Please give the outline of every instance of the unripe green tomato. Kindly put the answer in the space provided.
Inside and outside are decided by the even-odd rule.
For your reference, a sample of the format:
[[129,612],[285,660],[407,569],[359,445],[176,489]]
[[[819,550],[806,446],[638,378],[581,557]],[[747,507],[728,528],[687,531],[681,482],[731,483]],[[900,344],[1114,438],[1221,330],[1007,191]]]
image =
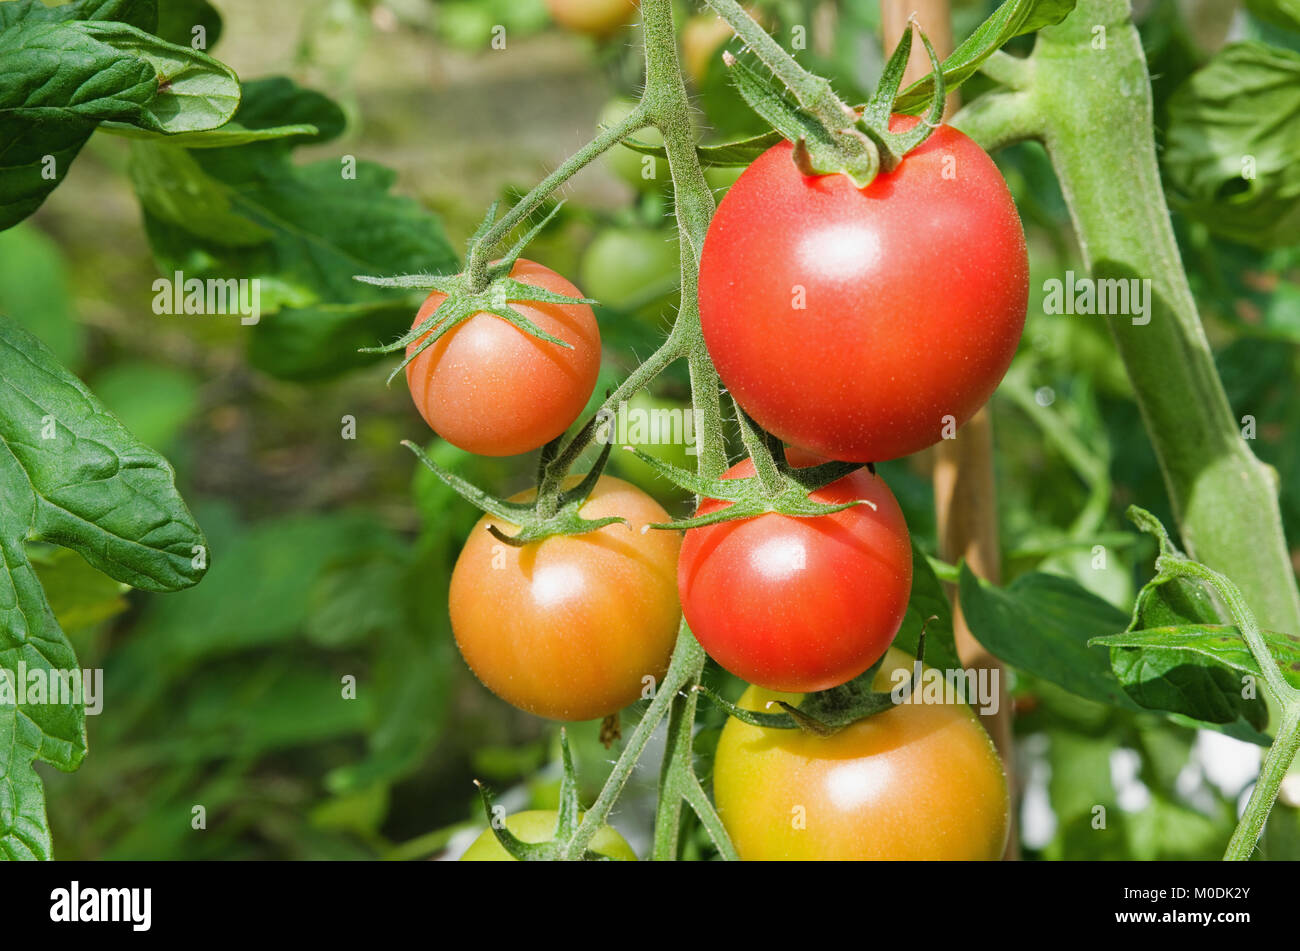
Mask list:
[[643,489],[663,497],[675,497],[683,494],[674,485],[656,473],[652,467],[631,452],[618,448],[624,445],[632,445],[649,455],[669,464],[694,472],[696,466],[694,420],[689,402],[653,397],[641,391],[626,402],[626,410],[620,413],[617,408],[611,423],[609,437],[616,447],[611,454],[611,461],[618,473]]
[[633,228],[608,228],[597,235],[584,252],[580,266],[581,281],[584,292],[604,305],[619,310],[637,309],[661,302],[675,292],[679,282],[680,254],[675,232]]
[[[633,187],[643,191],[650,191],[667,188],[671,178],[668,162],[665,158],[650,156],[634,151],[623,144],[618,144],[605,153],[605,159],[612,172]],[[636,107],[637,103],[631,99],[615,98],[606,104],[598,120],[602,127],[612,126],[624,120]],[[633,134],[632,138],[648,145],[663,146],[663,136],[656,128],[646,127]]]
[[[523,842],[535,844],[549,841],[554,838],[558,820],[558,812],[551,810],[531,810],[510,815],[505,822],[506,828]],[[614,860],[637,861],[637,856],[625,839],[613,828],[606,824],[595,834],[588,847],[590,851]],[[491,829],[485,829],[461,857],[460,861],[517,861],[499,842]]]

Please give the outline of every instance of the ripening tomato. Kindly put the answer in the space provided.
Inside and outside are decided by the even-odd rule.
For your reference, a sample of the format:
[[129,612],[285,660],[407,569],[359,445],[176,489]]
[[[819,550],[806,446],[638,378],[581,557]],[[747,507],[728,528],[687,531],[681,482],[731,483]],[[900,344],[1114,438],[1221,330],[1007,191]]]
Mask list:
[[[658,683],[665,671],[676,639],[680,614],[673,574],[681,540],[670,531],[641,532],[643,525],[668,521],[667,512],[646,493],[617,478],[603,475],[580,511],[584,518],[619,516],[627,520],[582,535],[554,536],[520,547],[505,545],[486,530],[489,523],[512,535],[517,528],[489,514],[476,525],[458,559],[450,583],[449,606],[454,635],[464,659],[486,687],[520,709],[557,720],[588,720],[612,714],[641,698],[647,686]],[[535,495],[531,490],[513,497],[521,502]]]
[[[700,268],[699,299],[704,338],[725,386],[760,425],[785,441],[835,459],[878,462],[922,450],[968,420],[991,396],[1009,365],[1022,332],[1028,297],[1028,262],[1022,227],[1008,188],[990,157],[963,133],[942,125],[891,173],[882,173],[863,190],[842,174],[805,177],[793,163],[790,143],[777,144],[759,157],[730,189],[707,231]],[[890,126],[897,131],[910,127],[916,119],[896,116]]]
[[[551,810],[530,810],[509,815],[505,821],[506,828],[518,838],[527,843],[541,843],[553,840],[558,821],[558,812]],[[611,859],[633,861],[637,859],[635,852],[622,836],[610,826],[604,825],[593,837],[588,847],[590,851]],[[497,839],[491,829],[485,829],[461,856],[461,861],[516,861]]]
[[627,23],[634,17],[638,9],[637,0],[546,0],[546,6],[554,20],[566,29],[600,38],[606,36]]
[[[600,336],[593,311],[586,303],[560,304],[532,301],[511,301],[511,307],[546,332],[570,344],[568,349],[538,338],[490,313],[477,313],[446,333],[407,365],[406,378],[415,405],[432,429],[449,442],[477,455],[504,456],[528,452],[561,435],[581,413],[596,384],[600,363]],[[535,262],[520,258],[510,272],[515,280],[577,299],[584,295],[563,276]],[[447,295],[434,291],[418,311],[413,327],[435,311]],[[418,344],[418,340],[407,347],[410,354]]]
[[[912,581],[910,536],[898,505],[884,480],[863,468],[811,494],[814,501],[836,504],[864,498],[877,506],[859,505],[830,515],[802,518],[774,513],[687,530],[678,565],[678,590],[687,624],[707,653],[724,668],[752,684],[793,692],[812,692],[840,685],[867,670],[888,648],[904,618]],[[755,474],[748,458],[730,469],[723,478],[741,478]],[[697,514],[715,511],[728,503],[706,499]],[[793,464],[810,461],[791,453]]]
[[[714,794],[719,814],[740,857],[745,860],[996,860],[1002,855],[1008,833],[1009,801],[1006,779],[993,743],[967,705],[959,703],[908,703],[858,722],[829,737],[817,737],[800,730],[763,729],[729,718],[719,741],[714,762]],[[894,670],[910,672],[915,658],[891,648],[875,680],[875,689],[889,691],[896,685]],[[751,686],[738,705],[759,712],[774,698],[797,704],[798,695],[780,695]]]

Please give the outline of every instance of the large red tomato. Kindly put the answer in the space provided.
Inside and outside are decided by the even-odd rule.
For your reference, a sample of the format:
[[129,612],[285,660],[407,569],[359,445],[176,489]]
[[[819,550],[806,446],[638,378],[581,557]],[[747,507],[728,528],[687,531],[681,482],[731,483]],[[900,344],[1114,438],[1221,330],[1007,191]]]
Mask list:
[[[600,335],[592,309],[588,305],[511,301],[510,306],[549,334],[569,343],[571,350],[537,338],[491,313],[476,313],[437,340],[406,366],[406,379],[416,407],[434,431],[457,447],[484,456],[504,456],[528,452],[563,434],[583,410],[595,386],[600,366]],[[583,297],[580,291],[561,275],[535,262],[520,257],[510,275],[524,283],[571,297]],[[419,309],[413,326],[418,325],[441,304],[447,295],[434,291]],[[408,354],[419,344],[418,340],[408,347]]]
[[[603,475],[579,512],[588,519],[619,515],[627,520],[585,534],[552,537],[520,547],[506,546],[485,529],[489,523],[512,535],[515,528],[487,514],[472,531],[451,575],[449,605],[453,632],[464,659],[481,681],[502,699],[528,712],[559,720],[577,721],[607,716],[640,699],[646,687],[662,678],[675,643],[680,616],[673,575],[680,542],[675,532],[641,530],[646,524],[668,521],[668,513],[644,492],[618,478]],[[530,499],[531,491],[513,497],[519,502]]]
[[[989,156],[966,135],[943,125],[894,169],[860,190],[843,174],[807,177],[793,164],[791,144],[782,142],[759,157],[730,189],[707,232],[700,268],[699,299],[704,338],[724,383],[759,425],[786,441],[839,460],[880,461],[916,452],[942,439],[946,424],[962,425],[989,399],[1010,363],[1022,331],[1028,297],[1028,262],[1022,227],[1007,186]],[[916,120],[896,117],[892,127],[901,131]]]
[[[801,519],[774,513],[687,530],[678,563],[678,590],[686,621],[705,651],[724,668],[749,682],[777,690],[806,693],[835,687],[862,673],[885,653],[903,620],[910,592],[912,568],[909,532],[897,503],[883,480],[863,468],[811,494],[814,500],[834,504],[864,498],[877,506],[860,505],[829,515]],[[729,469],[723,478],[741,478],[755,474],[749,459]],[[702,515],[728,503],[706,499],[697,510]]]
[[[1002,856],[1008,832],[1009,802],[1005,776],[991,740],[965,703],[917,703],[902,705],[852,725],[829,737],[817,737],[798,730],[762,729],[729,718],[720,739],[714,761],[714,794],[719,814],[742,860],[995,860]],[[894,671],[910,671],[915,658],[891,649],[875,679],[875,690],[889,691],[895,686]],[[760,712],[774,698],[797,704],[799,698],[750,687],[739,706]]]

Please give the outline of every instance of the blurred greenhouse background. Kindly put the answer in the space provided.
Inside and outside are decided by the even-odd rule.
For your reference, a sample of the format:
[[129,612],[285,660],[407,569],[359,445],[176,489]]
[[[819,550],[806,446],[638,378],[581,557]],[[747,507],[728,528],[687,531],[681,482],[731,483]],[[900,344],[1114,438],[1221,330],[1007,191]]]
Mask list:
[[[166,454],[212,548],[212,570],[198,587],[170,596],[125,592],[66,550],[39,551],[41,576],[83,667],[105,668],[104,713],[88,719],[90,754],[75,774],[41,767],[58,858],[452,858],[484,821],[472,779],[488,781],[509,810],[553,804],[558,790],[557,727],[508,707],[476,683],[452,644],[445,600],[450,566],[477,513],[424,471],[399,441],[430,438],[401,383],[384,385],[395,360],[355,361],[351,337],[338,366],[301,368],[252,342],[285,331],[270,314],[254,327],[228,317],[157,316],[151,307],[158,270],[132,190],[126,140],[96,134],[61,186],[32,219],[0,235],[0,308],[34,331],[141,439]],[[439,215],[448,255],[458,255],[490,202],[520,194],[590,137],[598,121],[636,93],[641,66],[634,29],[599,44],[552,27],[542,0],[302,0],[215,0],[225,24],[214,52],[247,80],[284,75],[337,101],[348,124],[340,138],[296,150],[294,162],[355,156],[393,169],[395,191]],[[1103,322],[1046,317],[1034,300],[1020,354],[994,402],[1001,532],[1007,580],[1030,568],[1063,573],[1125,610],[1154,553],[1121,519],[1130,501],[1170,518],[1159,473]],[[1220,854],[1259,753],[1244,743],[1101,707],[1024,678],[1015,683],[1026,857],[1212,858]],[[1287,522],[1300,527],[1299,250],[1261,252],[1215,239],[1196,221],[1176,215],[1176,227],[1230,398],[1258,417],[1257,453],[1277,468]],[[658,191],[638,192],[619,174],[629,152],[584,170],[565,191],[566,204],[529,253],[600,299],[608,382],[649,352],[671,315],[674,272],[670,201]],[[1232,3],[1157,1],[1138,4],[1164,131],[1170,95],[1225,40],[1260,31],[1296,50],[1300,38],[1247,19]],[[808,57],[846,93],[870,88],[881,67],[876,0],[793,2],[760,3],[771,21],[813,23]],[[998,155],[1027,225],[1035,290],[1079,260],[1064,205],[1041,148],[1022,145]],[[759,127],[722,79],[713,56],[696,78],[701,130],[719,140]],[[882,465],[920,545],[933,550],[935,526],[926,458]],[[478,459],[436,443],[438,461],[502,492],[523,489],[532,474],[527,461]],[[644,855],[653,804],[653,754],[611,820]],[[592,723],[570,728],[587,798],[598,789],[611,760]],[[1112,804],[1126,831],[1120,852],[1098,855],[1087,829],[1095,803]],[[1263,846],[1272,857],[1300,857],[1300,818],[1282,805]],[[621,459],[622,471],[680,513],[686,500]],[[957,3],[955,35],[964,36],[995,4]],[[409,317],[380,313],[361,343],[389,340]],[[722,717],[705,708],[697,747],[706,763]],[[682,400],[686,382],[680,368],[661,379],[655,398]],[[1091,567],[1095,543],[1112,552],[1104,572]],[[713,669],[714,684],[733,697],[739,685]],[[505,25],[506,49],[490,47],[495,25]],[[340,698],[345,677],[356,677],[356,700]],[[196,805],[206,810],[206,829],[191,828]]]

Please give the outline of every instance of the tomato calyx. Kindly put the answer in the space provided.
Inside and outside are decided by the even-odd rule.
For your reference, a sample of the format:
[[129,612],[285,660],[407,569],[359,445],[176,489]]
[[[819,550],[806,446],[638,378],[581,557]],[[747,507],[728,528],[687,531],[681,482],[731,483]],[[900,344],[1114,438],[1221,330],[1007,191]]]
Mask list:
[[[576,831],[581,818],[576,775],[565,728],[561,728],[560,739],[562,775],[556,829],[552,840],[539,843],[526,842],[513,834],[495,814],[491,795],[486,786],[478,780],[474,781],[483,803],[491,831],[501,846],[514,858],[521,861],[554,861],[560,858],[560,844],[569,840]],[[586,861],[611,861],[610,857],[589,850],[581,857]]]
[[[946,86],[938,55],[913,16],[886,66],[873,97],[860,111],[834,96],[825,80],[804,71],[786,54],[780,65],[782,74],[797,76],[799,83],[780,90],[730,53],[723,54],[734,84],[750,107],[793,145],[793,160],[803,175],[845,174],[860,188],[866,188],[879,173],[894,171],[907,153],[919,146],[939,124],[943,116]],[[927,116],[904,132],[890,132],[889,123],[911,50],[913,28],[919,32],[931,64],[934,88]],[[795,96],[794,104],[786,93]]]
[[[504,320],[537,339],[571,350],[571,344],[545,331],[511,306],[511,302],[538,302],[565,305],[577,303],[591,305],[598,303],[595,299],[566,296],[513,278],[509,275],[523,251],[560,209],[558,203],[546,216],[517,241],[505,257],[488,265],[486,282],[476,282],[467,271],[452,275],[413,274],[387,278],[355,275],[354,280],[378,286],[421,289],[440,292],[446,297],[432,313],[395,341],[379,346],[360,349],[364,353],[388,353],[401,350],[418,341],[387,379],[389,383],[406,369],[408,364],[444,335],[468,319],[480,313],[489,313]],[[471,249],[495,222],[499,202],[494,202],[469,242]]]
[[[557,453],[562,436],[543,447],[539,464],[538,491],[534,502],[519,502],[498,498],[437,464],[415,443],[405,439],[402,444],[412,451],[420,461],[461,497],[483,511],[499,518],[505,523],[518,528],[514,534],[508,534],[495,524],[489,524],[486,529],[502,543],[515,547],[521,547],[553,536],[585,534],[615,523],[626,523],[626,519],[616,516],[588,519],[581,516],[579,511],[596,485],[605,467],[612,445],[606,445],[591,469],[578,484],[568,489],[563,488],[563,472],[567,472],[569,461],[566,454]],[[597,425],[594,418],[585,425],[583,432]],[[574,441],[585,445],[580,438]]]
[[[729,505],[708,513],[665,523],[651,524],[648,528],[664,530],[685,530],[772,513],[805,518],[829,515],[858,505],[877,506],[869,500],[859,499],[843,503],[825,503],[813,500],[810,494],[863,467],[864,463],[832,461],[801,468],[793,467],[787,459],[784,445],[774,436],[760,429],[736,403],[736,409],[743,441],[755,468],[755,475],[743,478],[708,478],[673,465],[634,447],[625,447],[665,479],[699,497],[727,501]],[[875,467],[866,463],[873,473]]]
[[[883,654],[868,670],[842,685],[822,691],[806,694],[797,707],[779,699],[771,702],[782,709],[781,713],[758,712],[745,709],[724,699],[704,685],[697,685],[695,689],[726,711],[731,716],[753,726],[774,729],[799,729],[809,734],[824,737],[831,736],[855,723],[891,709],[899,703],[894,691],[883,692],[874,690],[873,682],[887,655]],[[925,628],[931,618],[923,625],[918,640],[916,660],[910,685],[903,695],[909,697],[917,690],[924,652]]]

